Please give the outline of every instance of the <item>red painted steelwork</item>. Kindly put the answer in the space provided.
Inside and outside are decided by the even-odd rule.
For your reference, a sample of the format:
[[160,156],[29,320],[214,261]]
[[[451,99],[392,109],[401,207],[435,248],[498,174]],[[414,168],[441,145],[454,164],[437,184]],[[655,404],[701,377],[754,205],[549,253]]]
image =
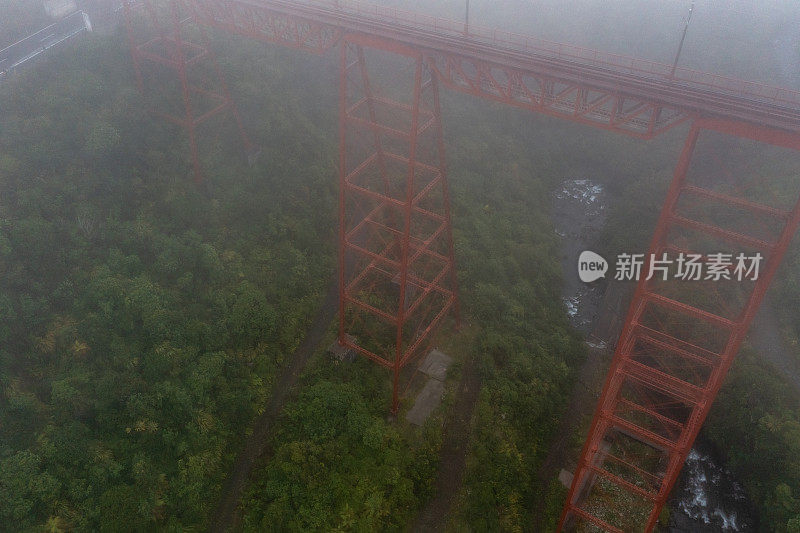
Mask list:
[[[409,47],[424,54],[425,60],[444,76],[440,79],[451,88],[635,136],[649,138],[688,116],[713,116],[794,131],[800,128],[800,92],[681,68],[671,77],[672,66],[529,37],[470,24],[468,33],[462,23],[353,0],[330,1],[248,0],[185,0],[200,22],[249,37],[276,42],[297,48],[321,51],[331,47],[342,33],[358,34]],[[286,31],[276,33],[274,20]]]
[[[128,37],[139,91],[144,94],[149,85],[145,80],[146,65],[165,67],[174,71],[178,76],[183,107],[182,113],[168,112],[155,112],[161,117],[185,129],[189,140],[193,178],[196,183],[200,184],[203,180],[197,134],[197,127],[219,113],[228,111],[232,114],[242,141],[248,153],[252,151],[252,146],[242,124],[238,111],[233,101],[213,53],[209,47],[205,30],[201,28],[199,32],[203,43],[194,42],[184,35],[184,27],[193,19],[184,15],[178,1],[174,0],[164,3],[152,0],[143,0],[135,4],[131,1],[123,2]],[[204,60],[211,64],[217,89],[206,88],[212,83],[195,83],[190,77],[190,69]],[[137,42],[138,35],[134,28],[137,22],[135,10],[143,11],[145,16],[156,30],[156,36],[143,42]]]
[[[399,382],[401,370],[427,348],[433,333],[452,308],[458,317],[455,272],[447,181],[437,80],[423,61],[421,54],[403,46],[348,34],[342,42],[340,80],[340,280],[339,342],[392,370],[393,374],[392,412],[397,412],[399,401]],[[410,62],[413,74],[410,95],[387,98],[379,95],[367,67],[367,53],[378,54],[383,65],[385,61]]]
[[[398,411],[400,370],[421,353],[448,312],[457,309],[455,265],[452,240],[438,86],[646,140],[687,121],[692,125],[651,244],[651,252],[699,252],[706,262],[710,253],[734,247],[766,256],[765,270],[757,281],[736,285],[700,283],[687,287],[652,281],[638,283],[559,526],[569,528],[580,522],[609,531],[627,531],[638,517],[641,529],[651,530],[800,220],[800,206],[774,206],[762,201],[757,184],[743,194],[739,186],[719,187],[723,180],[690,183],[688,175],[699,138],[714,135],[800,150],[800,93],[680,68],[671,74],[672,66],[549,42],[355,1],[221,0],[182,0],[197,23],[318,54],[340,45],[340,305],[339,342],[392,370],[394,378],[392,410]],[[170,118],[189,129],[196,177],[200,178],[194,129],[198,122],[186,69],[209,50],[182,40],[178,15],[171,15],[172,28],[146,44],[135,44],[129,15],[129,31],[138,83],[143,86],[142,63],[146,60],[176,69],[183,85],[185,116]],[[412,63],[411,96],[381,95],[366,68],[374,54],[382,55],[384,69],[397,72],[396,61]],[[731,218],[712,219],[718,210],[737,211],[751,226],[725,227]],[[624,494],[611,506],[598,504],[593,491]],[[152,54],[148,47],[156,41],[170,51],[167,55]],[[224,90],[217,111],[235,107]],[[720,245],[717,250],[707,249],[709,241]]]
[[282,45],[314,53],[324,53],[335,45],[341,36],[342,30],[337,26],[323,23],[317,20],[300,17],[295,13],[271,9],[269,5],[250,4],[250,3],[225,0],[199,0],[186,2],[199,22],[258,40]]
[[[746,282],[667,282],[640,280],[634,295],[561,518],[560,528],[570,530],[585,522],[609,531],[653,530],[687,456],[784,255],[800,223],[800,200],[790,209],[735,196],[739,190],[756,176],[738,176],[736,187],[708,176],[697,178],[699,183],[689,183],[689,171],[700,135],[730,136],[797,149],[800,135],[716,120],[699,120],[692,124],[649,249],[658,258],[666,251],[707,253],[736,247],[751,254],[762,253],[764,266],[757,280]],[[620,505],[600,504],[604,497],[615,495]],[[730,214],[739,213],[739,227],[724,227],[738,220]],[[642,271],[649,272],[649,256]]]

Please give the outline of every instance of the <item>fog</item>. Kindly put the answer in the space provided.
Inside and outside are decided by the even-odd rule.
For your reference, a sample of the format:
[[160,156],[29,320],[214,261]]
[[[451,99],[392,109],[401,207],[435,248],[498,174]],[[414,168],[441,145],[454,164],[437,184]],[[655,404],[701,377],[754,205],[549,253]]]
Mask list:
[[[0,521],[25,530],[206,530],[210,524],[234,523],[237,508],[247,529],[346,530],[413,529],[414,516],[450,520],[451,530],[552,530],[561,510],[560,469],[571,470],[609,360],[630,294],[570,278],[581,251],[593,249],[607,257],[646,250],[689,122],[649,142],[604,131],[643,132],[675,117],[634,102],[623,90],[603,89],[611,98],[542,86],[529,106],[557,115],[547,116],[442,88],[441,119],[435,74],[414,55],[394,54],[377,46],[343,46],[318,56],[215,29],[209,41],[188,23],[183,48],[135,18],[127,34],[115,9],[123,0],[0,0],[0,399],[0,495]],[[340,0],[340,4],[372,2],[463,22],[469,4],[469,24],[660,62],[679,66],[800,89],[800,0]],[[703,432],[734,471],[708,451],[694,452],[671,507],[703,521],[718,514],[723,524],[748,524],[746,495],[758,504],[765,530],[788,530],[800,521],[800,397],[780,376],[800,363],[800,256],[796,243],[767,303],[769,325],[737,361]],[[797,199],[797,161],[755,143],[704,131],[687,182],[704,205],[683,195],[670,213],[670,243],[693,251],[674,217],[687,215],[704,254],[719,239],[771,251],[783,245],[760,235],[792,218],[780,212]],[[639,411],[659,421],[694,410],[706,365],[719,368],[717,349],[670,331],[683,327],[697,339],[706,330],[738,340],[740,320],[705,285],[689,298],[637,319],[637,329],[664,318],[662,351],[701,361],[678,370],[654,396],[679,400]],[[346,339],[397,369],[422,354],[423,339],[452,356],[454,374],[406,388],[396,416],[385,416],[401,377],[334,343],[335,315],[348,322]],[[55,18],[75,7],[93,20],[76,31]],[[419,397],[438,399],[428,421],[408,418]],[[464,327],[459,333],[446,315],[456,293],[464,304]],[[734,208],[769,219],[749,234]],[[671,421],[655,443],[672,439],[687,422]],[[663,357],[645,351],[629,358],[640,366]],[[355,304],[373,315],[353,321]],[[519,90],[505,75],[511,97]],[[323,355],[332,342],[338,357]],[[750,301],[736,293],[730,304]]]
[[[671,64],[674,60],[690,7],[695,4],[679,63],[680,66],[774,84],[800,87],[800,4],[794,0],[742,1],[720,0],[547,0],[469,0],[470,24],[500,28],[553,41],[564,42],[624,55],[629,55]],[[464,20],[466,0],[446,0],[435,2],[416,0],[383,0],[384,4],[423,12],[451,19]]]
[[[679,66],[778,85],[800,88],[800,4],[795,0],[542,0],[469,0],[470,24],[502,29],[543,39],[567,43],[672,64],[692,5],[693,11],[679,62]],[[0,48],[35,31],[52,20],[46,13],[42,2],[20,2],[12,0],[0,0]],[[460,21],[465,18],[467,0],[374,0],[378,3]],[[105,11],[122,2],[115,0],[81,0],[77,5],[91,14]]]

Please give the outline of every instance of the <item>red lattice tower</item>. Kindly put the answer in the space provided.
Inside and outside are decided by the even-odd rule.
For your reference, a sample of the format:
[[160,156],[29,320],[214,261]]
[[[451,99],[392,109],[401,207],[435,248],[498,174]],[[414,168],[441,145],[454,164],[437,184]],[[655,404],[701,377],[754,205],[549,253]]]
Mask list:
[[[356,35],[346,35],[341,45],[340,100],[340,307],[339,343],[362,354],[393,371],[392,413],[398,410],[401,370],[428,347],[434,332],[451,309],[458,315],[453,247],[439,97],[437,82],[419,51],[394,43]],[[404,79],[387,85],[392,88],[391,97],[379,92],[374,81],[400,72]],[[385,69],[380,76],[372,75],[367,67],[367,57]]]
[[[170,76],[162,76],[171,71],[179,81],[178,91],[180,103],[174,102],[169,111],[154,111],[157,115],[186,130],[190,148],[192,169],[194,181],[199,184],[204,180],[198,144],[198,127],[216,115],[229,111],[234,119],[242,142],[248,154],[253,154],[253,147],[245,131],[240,117],[213,53],[208,45],[208,35],[203,27],[194,27],[194,16],[186,11],[178,0],[125,0],[124,7],[127,32],[139,92],[145,95],[147,89],[157,84],[162,86],[171,81]],[[209,63],[212,68],[209,75],[202,66],[203,61]],[[153,34],[154,29],[156,34],[140,43],[140,36]],[[145,20],[150,28],[141,27],[138,23]],[[137,18],[137,12],[144,17]]]
[[[699,119],[692,123],[638,283],[573,481],[561,520],[560,529],[584,531],[652,531],[686,458],[800,222],[796,169],[766,168],[777,175],[759,177],[750,162],[765,155],[781,161],[794,154],[773,153],[800,149],[800,135],[738,122]],[[646,279],[650,271],[650,253],[657,259],[696,255],[705,267],[719,260],[714,254],[734,252],[732,264],[720,280],[684,281],[675,280],[675,271],[654,269],[653,280]],[[758,279],[734,272],[739,252],[748,258],[762,256]]]

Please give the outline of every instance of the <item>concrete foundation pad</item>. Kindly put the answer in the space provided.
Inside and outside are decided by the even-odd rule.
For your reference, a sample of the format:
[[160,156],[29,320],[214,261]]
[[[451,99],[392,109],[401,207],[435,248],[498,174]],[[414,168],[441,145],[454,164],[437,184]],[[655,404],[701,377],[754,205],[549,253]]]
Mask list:
[[446,377],[448,369],[453,359],[437,349],[432,349],[419,366],[419,371],[434,379],[441,381],[444,381]]
[[436,379],[429,379],[418,395],[413,406],[406,415],[406,419],[413,424],[418,425],[422,425],[435,408],[439,406],[442,400],[444,390],[444,386],[443,382]]
[[574,474],[564,469],[562,469],[559,474],[558,478],[564,487],[570,488],[572,483]]
[[[340,345],[337,339],[328,349],[328,353],[330,353],[333,358],[341,362],[351,362],[355,360],[358,355],[356,351],[348,347]],[[352,344],[356,344],[356,339],[350,335],[346,335],[347,340]]]

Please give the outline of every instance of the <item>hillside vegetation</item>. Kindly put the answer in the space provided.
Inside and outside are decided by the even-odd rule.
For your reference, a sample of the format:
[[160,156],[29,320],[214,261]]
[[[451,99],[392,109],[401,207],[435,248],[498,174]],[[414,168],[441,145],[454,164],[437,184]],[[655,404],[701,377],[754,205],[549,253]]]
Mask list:
[[[337,183],[337,75],[335,61],[219,36],[212,42],[253,139],[263,150],[257,163],[248,167],[229,119],[222,117],[202,127],[205,187],[192,185],[184,134],[144,110],[160,103],[159,92],[144,98],[137,93],[122,31],[108,36],[87,35],[0,85],[0,388],[0,521],[23,531],[189,531],[207,528],[224,480],[289,356],[299,345],[335,271]],[[531,530],[541,498],[550,498],[544,523],[552,524],[561,502],[536,478],[585,352],[580,336],[570,328],[561,299],[558,242],[550,220],[552,190],[564,179],[590,175],[605,183],[615,200],[604,238],[607,250],[644,250],[676,157],[680,134],[647,144],[448,94],[444,104],[458,271],[466,326],[458,333],[447,323],[436,342],[456,359],[444,403],[421,429],[408,425],[402,416],[387,420],[391,379],[385,370],[365,360],[336,365],[318,349],[281,416],[243,502],[243,527],[248,530],[400,530],[408,527],[433,492],[444,422],[453,408],[453,386],[470,357],[483,383],[472,420],[465,478],[449,526],[454,530]],[[800,399],[774,372],[749,351],[740,356],[709,418],[707,431],[758,505],[764,531],[800,531]],[[794,250],[779,282],[784,332],[792,347],[800,335],[798,255]]]

